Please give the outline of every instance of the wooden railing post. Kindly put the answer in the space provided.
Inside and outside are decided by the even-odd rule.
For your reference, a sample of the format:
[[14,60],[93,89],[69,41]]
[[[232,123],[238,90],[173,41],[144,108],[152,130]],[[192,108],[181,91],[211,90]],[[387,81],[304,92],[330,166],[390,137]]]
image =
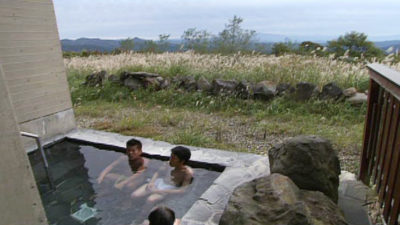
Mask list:
[[370,80],[370,81],[368,93],[368,101],[367,106],[368,106],[364,129],[362,150],[360,166],[359,179],[363,181],[366,184],[370,183],[369,182],[369,177],[367,173],[368,171],[368,165],[369,153],[371,150],[370,148],[372,140],[373,139],[371,131],[374,124],[373,125],[373,120],[369,121],[368,118],[372,118],[376,112],[376,102],[378,98],[379,93],[379,85],[371,79]]
[[400,212],[400,73],[382,65],[376,64],[372,64],[367,66],[370,72],[370,81],[367,113],[364,130],[361,159],[360,166],[359,179],[368,185],[372,182],[374,184],[379,197],[380,206],[383,207],[383,217],[389,225],[399,225],[398,220]]

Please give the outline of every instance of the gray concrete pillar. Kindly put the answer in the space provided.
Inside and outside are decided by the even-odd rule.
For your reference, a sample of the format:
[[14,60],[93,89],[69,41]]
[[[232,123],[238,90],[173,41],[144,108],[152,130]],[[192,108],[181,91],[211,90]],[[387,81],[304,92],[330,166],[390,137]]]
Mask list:
[[43,225],[48,224],[33,174],[31,168],[29,160],[27,155],[21,144],[21,140],[14,110],[10,98],[1,64],[0,65],[0,224],[8,225],[37,224]]

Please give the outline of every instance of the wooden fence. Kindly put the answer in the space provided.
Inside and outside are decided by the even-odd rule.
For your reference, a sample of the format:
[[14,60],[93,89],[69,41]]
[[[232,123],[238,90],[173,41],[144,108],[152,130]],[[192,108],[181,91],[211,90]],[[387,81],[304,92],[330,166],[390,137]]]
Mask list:
[[400,116],[400,73],[382,65],[378,64],[369,64],[368,68],[370,72],[370,82],[368,104],[368,108],[365,126],[359,178],[366,184],[375,184],[379,199],[380,205],[383,209],[383,216],[386,222],[391,225],[399,225],[400,191]]

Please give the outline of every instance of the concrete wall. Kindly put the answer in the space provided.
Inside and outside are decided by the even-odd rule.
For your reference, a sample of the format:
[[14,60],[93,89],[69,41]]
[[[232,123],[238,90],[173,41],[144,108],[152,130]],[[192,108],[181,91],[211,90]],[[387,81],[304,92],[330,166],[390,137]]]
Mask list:
[[35,146],[35,142],[27,138],[21,138],[20,131],[25,131],[37,134],[44,139],[68,132],[76,126],[63,62],[61,49],[52,0],[0,0],[0,150],[0,224],[11,225],[18,224],[47,224],[47,220],[24,146]]
[[18,126],[9,94],[5,81],[5,77],[0,64],[0,144],[0,207],[0,224],[9,225],[32,224],[47,224],[47,220],[35,182],[27,155],[22,146]]
[[[0,63],[2,63],[5,76],[5,81],[10,93],[9,93],[16,117],[21,130],[34,133],[44,138],[67,132],[75,127],[75,121],[73,113],[69,90],[65,72],[53,4],[52,0],[0,0]],[[24,145],[27,146],[34,143],[29,139],[23,139]]]

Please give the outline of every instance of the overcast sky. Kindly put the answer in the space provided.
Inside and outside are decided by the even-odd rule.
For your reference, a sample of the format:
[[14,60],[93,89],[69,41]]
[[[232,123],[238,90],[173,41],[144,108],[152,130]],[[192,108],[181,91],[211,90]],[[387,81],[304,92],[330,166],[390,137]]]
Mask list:
[[223,29],[225,24],[235,15],[242,17],[244,21],[242,26],[246,29],[254,30],[258,33],[278,34],[290,36],[317,36],[336,37],[351,31],[363,32],[373,39],[396,37],[400,37],[400,0],[263,0],[247,0],[241,1],[229,0],[98,0],[54,0],[55,10],[61,39],[69,38],[74,39],[82,37],[103,38],[113,39],[130,37],[151,38],[157,38],[159,34],[170,34],[172,38],[179,38],[187,28],[195,27],[216,34]]

